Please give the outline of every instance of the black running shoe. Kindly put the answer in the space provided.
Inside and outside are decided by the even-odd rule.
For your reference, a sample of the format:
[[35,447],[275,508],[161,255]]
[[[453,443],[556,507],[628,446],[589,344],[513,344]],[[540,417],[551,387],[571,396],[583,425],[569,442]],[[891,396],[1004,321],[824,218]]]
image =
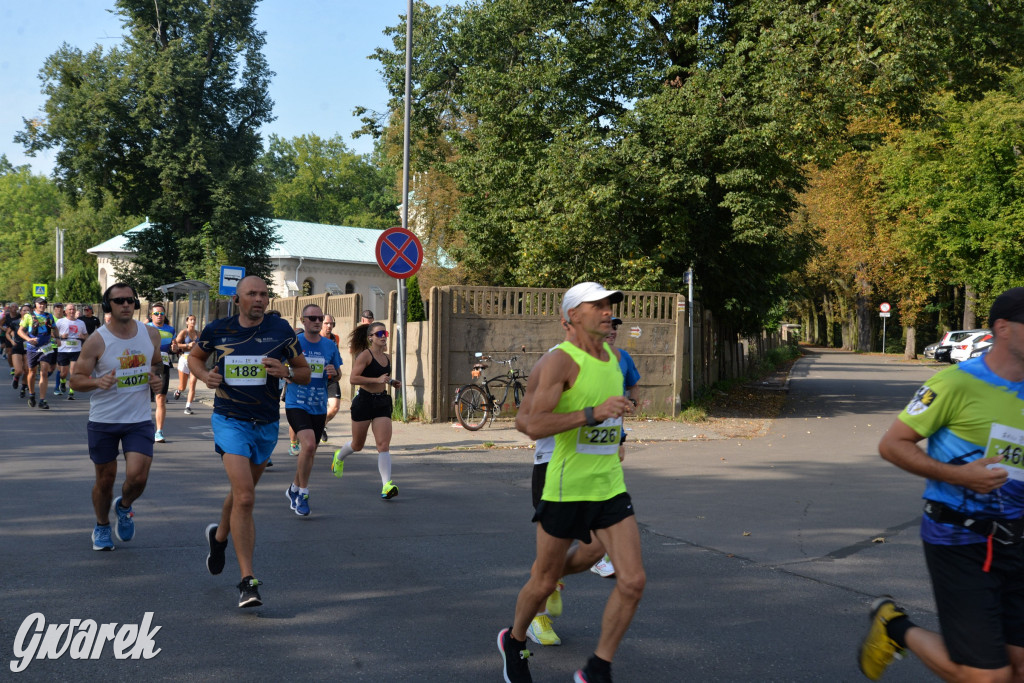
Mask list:
[[503,668],[504,680],[508,683],[532,683],[532,677],[529,670],[528,659],[531,655],[524,641],[516,642],[511,635],[511,628],[505,628],[498,635],[497,644],[503,659]]
[[20,400],[21,399],[25,399],[26,395],[27,387],[23,385],[22,386],[19,395]]
[[251,576],[246,576],[237,586],[240,591],[239,602],[239,607],[243,608],[259,606],[263,604],[258,589],[261,582]]
[[49,406],[46,400],[44,399],[40,399],[38,405],[40,409],[48,410]]
[[19,379],[17,376],[13,376],[15,377],[12,377],[12,389],[18,389],[19,383]]
[[216,540],[215,535],[219,524],[210,524],[206,529],[206,535],[209,546],[209,553],[206,562],[208,570],[211,574],[216,575],[220,574],[223,570],[225,565],[225,553],[227,545],[227,540],[220,542]]
[[322,434],[320,439],[320,443],[324,444],[328,443],[328,435],[326,429],[322,432]]
[[36,400],[35,396],[30,394],[27,402],[29,406],[30,407],[35,408],[36,406]]
[[603,667],[608,671],[604,671],[598,664],[594,662],[594,656],[592,656],[584,668],[576,671],[573,679],[574,683],[612,683],[612,679],[610,673],[610,664]]

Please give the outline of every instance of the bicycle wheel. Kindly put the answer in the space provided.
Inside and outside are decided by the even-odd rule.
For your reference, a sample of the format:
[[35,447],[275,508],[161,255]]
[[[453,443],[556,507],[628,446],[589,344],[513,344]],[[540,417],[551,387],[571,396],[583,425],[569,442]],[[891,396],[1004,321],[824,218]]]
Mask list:
[[512,389],[514,402],[516,407],[519,408],[523,399],[525,395],[526,389],[524,385],[517,380],[513,385]]
[[455,408],[457,418],[464,428],[473,431],[479,430],[486,422],[489,413],[487,396],[478,385],[466,385],[460,389]]

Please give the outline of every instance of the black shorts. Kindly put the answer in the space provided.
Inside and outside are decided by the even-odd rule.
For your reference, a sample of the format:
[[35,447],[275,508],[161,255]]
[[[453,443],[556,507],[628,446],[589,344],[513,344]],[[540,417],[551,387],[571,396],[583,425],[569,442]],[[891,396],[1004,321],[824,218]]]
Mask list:
[[77,351],[73,352],[58,352],[56,361],[58,367],[64,367],[68,366],[73,362],[77,362],[80,356],[81,351]]
[[351,415],[354,422],[370,421],[377,418],[384,417],[391,418],[393,413],[393,406],[391,396],[387,393],[373,394],[360,388],[351,404]]
[[151,390],[151,399],[156,395],[158,395],[166,396],[169,388],[170,366],[164,365],[162,363],[160,372],[161,382],[161,386],[160,391],[156,392],[156,394]]
[[546,477],[546,472],[549,463],[542,463],[533,465],[532,482],[532,500],[535,512],[540,504]]
[[591,542],[590,530],[607,528],[635,514],[629,494],[625,492],[605,501],[594,502],[588,501],[565,502],[541,501],[537,508],[532,521],[540,523],[545,532],[554,537],[565,539],[577,539],[586,543]]
[[10,353],[13,355],[26,355],[26,350],[23,342],[19,342],[12,345]]
[[297,433],[304,430],[312,430],[314,433],[314,442],[319,443],[325,428],[326,420],[326,414],[311,414],[302,409],[296,408],[286,408],[286,416],[289,426]]
[[1006,645],[1024,647],[1024,542],[1006,546],[993,541],[991,568],[989,572],[982,571],[987,555],[987,543],[951,546],[922,543],[937,605],[942,636],[952,661],[957,664],[983,669],[997,669],[1010,665]]
[[329,381],[327,385],[327,394],[328,400],[333,399],[342,399],[340,385],[338,379],[338,375],[335,375],[335,379],[333,381]]
[[56,352],[51,350],[46,351],[27,351],[26,356],[29,369],[30,368],[34,368],[38,366],[42,363],[46,363],[52,367],[55,365],[56,357]]

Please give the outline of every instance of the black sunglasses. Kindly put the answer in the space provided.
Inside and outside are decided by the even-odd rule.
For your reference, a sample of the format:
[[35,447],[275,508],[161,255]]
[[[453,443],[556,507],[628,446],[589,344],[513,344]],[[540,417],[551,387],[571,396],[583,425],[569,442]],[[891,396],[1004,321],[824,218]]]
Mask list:
[[324,320],[324,316],[305,316],[307,320],[308,320],[312,322],[317,322],[322,321]]
[[127,304],[134,304],[136,300],[134,297],[116,297],[108,300],[111,302],[118,305]]

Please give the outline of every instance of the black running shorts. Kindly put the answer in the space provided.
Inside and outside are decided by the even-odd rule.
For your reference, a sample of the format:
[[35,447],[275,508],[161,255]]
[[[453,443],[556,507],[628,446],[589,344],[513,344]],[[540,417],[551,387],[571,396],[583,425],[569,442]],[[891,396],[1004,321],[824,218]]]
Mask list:
[[319,443],[326,424],[326,414],[311,414],[302,409],[296,408],[286,408],[286,416],[289,426],[297,433],[304,430],[313,430],[315,443]]
[[329,381],[327,385],[327,395],[328,399],[342,399],[340,385],[338,379],[339,375],[334,375],[335,379],[333,381]]
[[989,573],[983,570],[987,554],[987,543],[950,546],[923,542],[925,557],[932,581],[943,639],[952,661],[958,664],[983,669],[998,669],[1010,665],[1006,645],[1024,647],[1024,542],[1006,546],[993,541],[991,567]]
[[589,501],[565,502],[557,502],[542,500],[538,506],[532,521],[540,523],[545,532],[554,537],[565,539],[577,539],[586,543],[591,542],[590,530],[607,528],[635,514],[629,494],[624,492],[606,501],[593,502]]
[[387,393],[373,394],[360,389],[354,398],[351,405],[351,414],[353,422],[369,421],[382,417],[392,418],[393,406],[391,396]]

